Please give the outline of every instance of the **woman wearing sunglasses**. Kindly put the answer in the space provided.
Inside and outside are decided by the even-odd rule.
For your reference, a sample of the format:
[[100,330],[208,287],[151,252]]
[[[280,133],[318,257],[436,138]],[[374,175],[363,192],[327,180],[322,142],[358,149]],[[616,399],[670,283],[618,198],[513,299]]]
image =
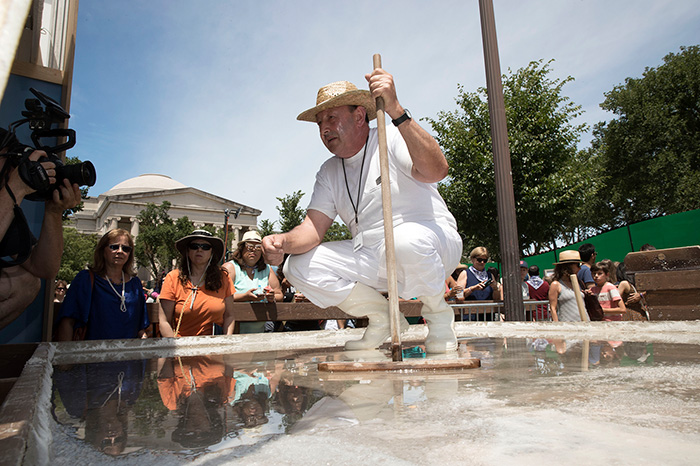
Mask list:
[[54,297],[54,302],[62,303],[64,301],[67,290],[67,281],[58,279],[60,280],[56,280],[55,286]]
[[172,337],[206,335],[216,334],[216,325],[222,326],[225,334],[232,335],[234,326],[233,311],[233,284],[228,274],[219,264],[224,252],[224,244],[221,239],[204,230],[195,230],[193,233],[178,240],[175,245],[181,255],[178,268],[168,273],[164,280],[159,297],[161,308],[159,312],[159,326],[162,337]]
[[465,300],[497,300],[502,299],[500,295],[500,283],[485,269],[489,258],[488,250],[484,247],[475,247],[470,254],[470,261],[473,264],[463,271],[456,282],[461,285],[463,279],[464,294]]
[[123,229],[115,229],[106,233],[99,241],[95,249],[93,264],[77,274],[66,294],[59,313],[58,341],[68,341],[74,339],[96,340],[107,339],[145,338],[149,322],[141,280],[135,274],[133,270],[134,257],[133,253],[134,241],[129,232]]
[[[278,279],[273,269],[265,263],[262,253],[262,239],[257,231],[252,230],[245,233],[233,255],[233,260],[226,263],[224,267],[229,273],[236,289],[234,297],[235,301],[250,302],[264,301],[269,302],[283,301],[283,293]],[[265,326],[265,322],[250,322],[241,324],[240,333],[263,333]]]

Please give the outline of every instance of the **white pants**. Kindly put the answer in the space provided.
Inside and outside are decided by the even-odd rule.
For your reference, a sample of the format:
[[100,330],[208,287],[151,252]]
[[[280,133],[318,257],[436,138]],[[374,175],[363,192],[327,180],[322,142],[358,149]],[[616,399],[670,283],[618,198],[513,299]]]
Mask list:
[[[313,303],[324,308],[342,303],[348,297],[357,281],[383,292],[387,291],[385,246],[383,239],[373,245],[365,245],[354,253],[352,240],[348,240],[324,243],[304,254],[288,256],[284,269],[285,277]],[[398,290],[399,296],[405,299],[422,296],[433,296],[444,293],[446,277],[458,266],[462,251],[462,241],[457,231],[451,228],[428,222],[419,223],[409,222],[394,227],[394,236]]]

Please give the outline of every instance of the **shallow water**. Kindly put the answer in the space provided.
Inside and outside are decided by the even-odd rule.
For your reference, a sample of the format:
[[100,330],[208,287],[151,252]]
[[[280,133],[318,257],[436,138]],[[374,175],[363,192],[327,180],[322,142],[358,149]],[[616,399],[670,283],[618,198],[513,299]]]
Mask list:
[[[318,361],[391,359],[388,352],[343,353],[317,349],[243,354],[221,354],[55,366],[52,405],[55,421],[50,464],[216,464],[242,462],[249,464],[500,464],[531,464],[554,459],[576,464],[604,461],[615,464],[690,464],[700,452],[700,346],[691,344],[492,337],[461,339],[459,357],[480,358],[482,367],[458,372],[367,373],[358,375],[318,373]],[[413,356],[422,356],[420,349],[413,349]]]

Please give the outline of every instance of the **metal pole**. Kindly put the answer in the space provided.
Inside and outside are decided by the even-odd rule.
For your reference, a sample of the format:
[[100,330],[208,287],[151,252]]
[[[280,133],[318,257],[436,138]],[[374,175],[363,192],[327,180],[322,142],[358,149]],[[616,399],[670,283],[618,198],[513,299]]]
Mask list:
[[506,319],[512,321],[524,319],[519,267],[519,258],[520,254],[512,179],[506,120],[494,13],[492,0],[479,0],[488,98],[494,159],[500,246],[503,270],[504,303]]
[[222,258],[222,263],[227,262],[228,260],[229,251],[228,242],[228,223],[230,212],[229,208],[224,210],[225,218],[224,230],[225,228],[224,236],[225,234],[224,243],[224,254]]

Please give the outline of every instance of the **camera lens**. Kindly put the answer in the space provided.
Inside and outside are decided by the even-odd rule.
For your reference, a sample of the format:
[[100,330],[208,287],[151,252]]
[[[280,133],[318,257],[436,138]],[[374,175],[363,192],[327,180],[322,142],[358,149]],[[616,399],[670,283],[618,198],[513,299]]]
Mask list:
[[70,165],[64,165],[62,168],[63,176],[70,181],[71,184],[77,184],[80,186],[93,186],[96,181],[96,171],[93,164],[89,161]]

